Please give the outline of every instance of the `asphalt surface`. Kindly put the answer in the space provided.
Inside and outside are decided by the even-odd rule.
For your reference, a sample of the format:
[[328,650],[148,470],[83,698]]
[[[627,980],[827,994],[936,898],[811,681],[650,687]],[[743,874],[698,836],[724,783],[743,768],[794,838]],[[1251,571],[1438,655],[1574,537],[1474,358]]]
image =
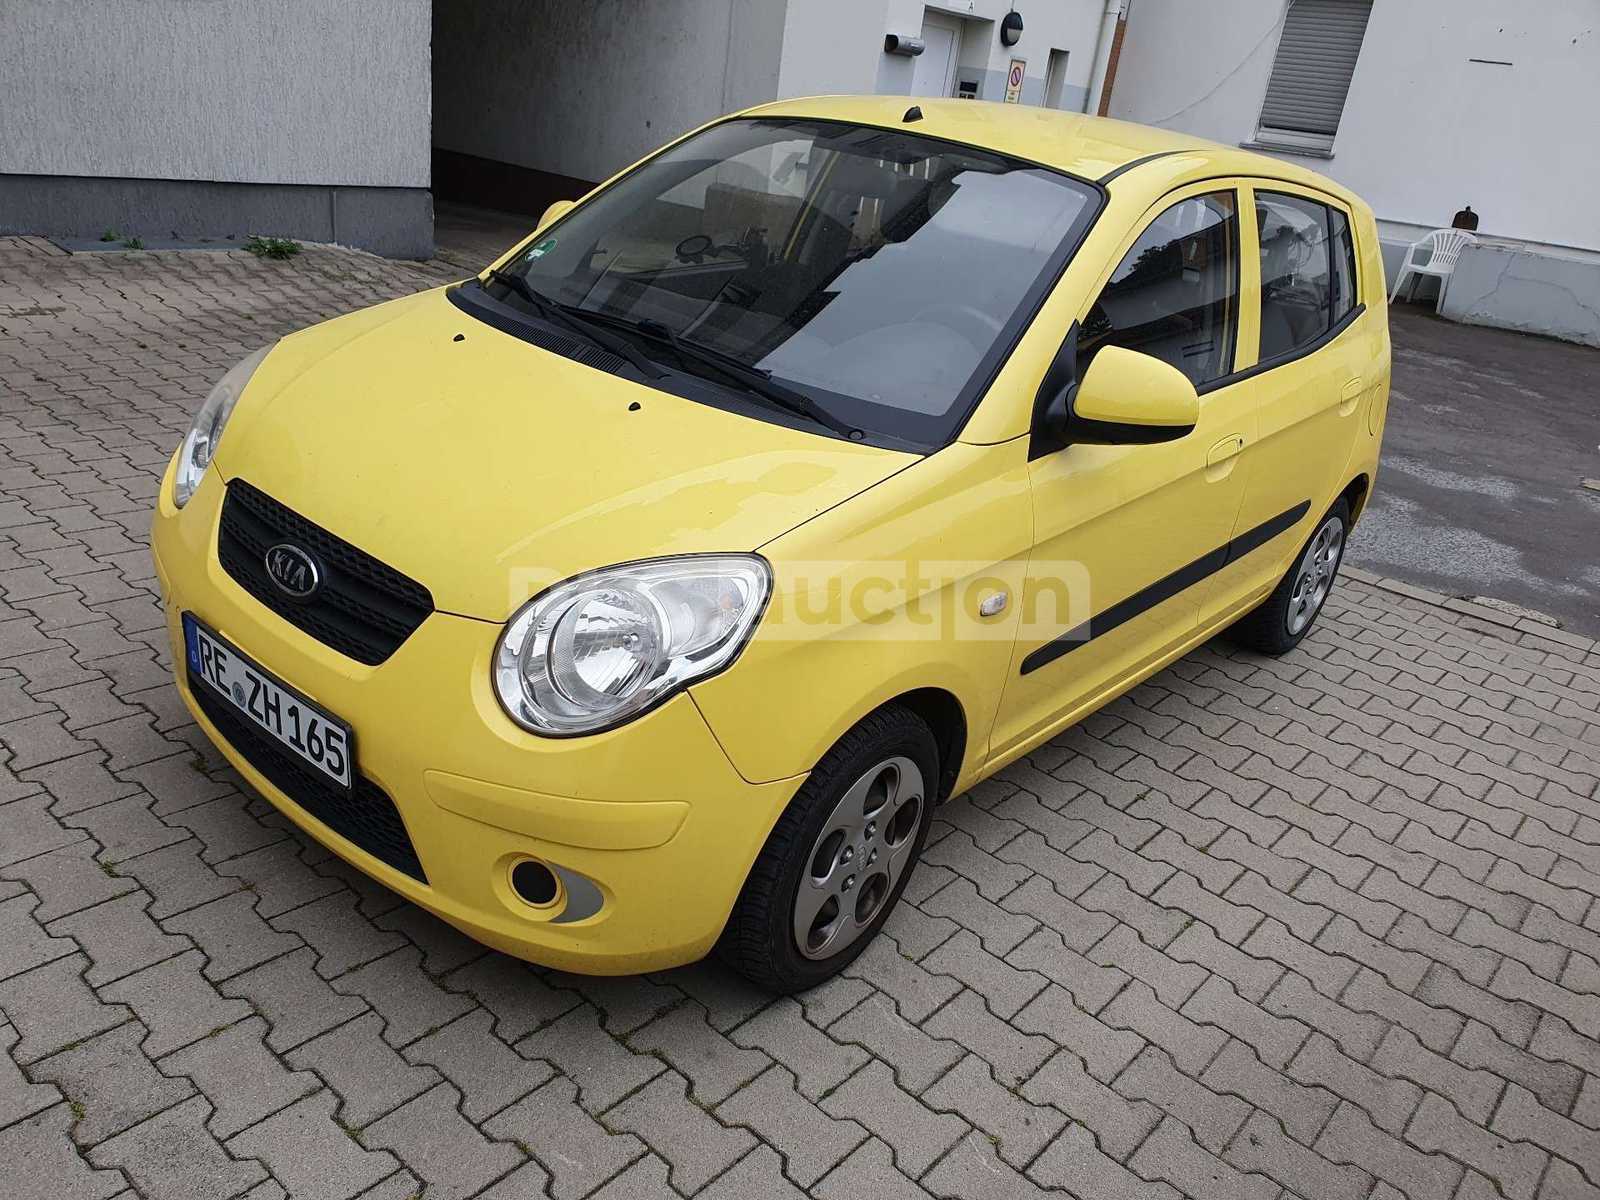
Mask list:
[[1511,332],[1460,325],[1439,319],[1421,305],[1392,307],[1393,385],[1380,476],[1374,497],[1348,548],[1349,563],[1454,596],[1494,598],[1553,616],[1568,630],[1589,637],[1600,635],[1600,492],[1583,488],[1583,479],[1600,479],[1600,350]]

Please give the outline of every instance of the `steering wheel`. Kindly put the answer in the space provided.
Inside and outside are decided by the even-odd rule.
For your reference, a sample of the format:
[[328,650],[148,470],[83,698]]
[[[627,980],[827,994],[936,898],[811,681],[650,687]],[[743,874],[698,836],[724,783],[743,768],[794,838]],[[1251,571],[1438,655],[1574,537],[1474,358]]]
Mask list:
[[674,253],[677,260],[698,265],[710,254],[738,254],[742,251],[738,245],[718,245],[711,236],[703,234],[695,234],[684,238],[676,245]]
[[921,310],[914,315],[913,319],[943,326],[959,334],[975,346],[981,347],[995,340],[1002,331],[1003,325],[999,319],[972,305],[955,303],[933,305]]
[[683,238],[675,247],[675,256],[678,260],[697,264],[701,262],[707,254],[716,249],[713,238],[703,234],[696,234]]

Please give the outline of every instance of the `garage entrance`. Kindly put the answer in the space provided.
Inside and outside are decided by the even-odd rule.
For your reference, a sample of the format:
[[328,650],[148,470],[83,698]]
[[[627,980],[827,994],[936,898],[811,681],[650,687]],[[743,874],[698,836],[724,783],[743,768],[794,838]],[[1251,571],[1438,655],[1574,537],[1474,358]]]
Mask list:
[[434,0],[432,58],[432,188],[436,205],[447,213],[460,205],[537,217],[552,201],[582,195],[594,182],[534,164],[544,156],[543,141],[552,134],[547,94],[563,82],[548,47],[561,42],[558,32],[563,5],[546,0]]

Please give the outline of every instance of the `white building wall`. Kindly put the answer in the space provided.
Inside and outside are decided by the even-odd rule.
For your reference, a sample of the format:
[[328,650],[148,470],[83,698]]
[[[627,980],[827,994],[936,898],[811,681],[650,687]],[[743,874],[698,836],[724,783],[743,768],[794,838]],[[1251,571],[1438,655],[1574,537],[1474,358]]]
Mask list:
[[[1370,203],[1393,243],[1407,242],[1419,231],[1449,224],[1454,212],[1469,202],[1482,219],[1481,233],[1558,247],[1600,250],[1600,210],[1589,200],[1600,191],[1596,114],[1600,114],[1600,9],[1593,0],[1551,0],[1519,5],[1500,0],[1375,0],[1331,159],[1296,158],[1352,188]],[[1288,0],[1231,0],[1224,6],[1181,0],[1133,0],[1109,114],[1235,144],[1252,141]]]
[[771,99],[777,89],[786,0],[445,0],[452,9],[436,21],[436,80],[434,142],[440,148],[592,182],[604,179],[668,140],[727,111]]
[[917,0],[520,0],[441,0],[434,31],[435,79],[433,142],[439,148],[593,182],[602,179],[678,134],[725,112],[777,98],[838,93],[910,93],[913,60],[883,53],[885,33],[920,34],[925,10],[950,15],[963,23],[962,59],[980,79],[980,98],[999,100],[1012,57],[1026,59],[1023,103],[1042,104],[1052,50],[1068,50],[1066,106],[1081,110],[1091,75],[1105,0],[1056,0],[1024,6],[1025,29],[1016,47],[1001,46],[998,23],[1011,6],[1008,0],[959,0],[925,5]]
[[0,0],[0,174],[248,183],[428,187],[430,0],[136,0]]
[[[883,53],[884,34],[919,37],[927,11],[960,20],[963,33],[960,61],[980,82],[979,99],[1002,100],[1011,59],[1026,60],[1021,103],[1042,104],[1052,49],[1068,51],[1067,107],[1081,111],[1090,81],[1104,6],[1103,0],[1046,0],[1012,5],[1011,0],[955,0],[923,4],[922,0],[790,0],[785,25],[778,95],[782,97],[834,93],[910,94],[914,60]],[[1025,27],[1017,44],[1010,48],[1000,44],[999,21],[1014,6],[1022,12]]]
[[889,0],[790,0],[786,7],[779,77],[772,99],[811,95],[874,92],[879,62],[883,57],[883,38]]

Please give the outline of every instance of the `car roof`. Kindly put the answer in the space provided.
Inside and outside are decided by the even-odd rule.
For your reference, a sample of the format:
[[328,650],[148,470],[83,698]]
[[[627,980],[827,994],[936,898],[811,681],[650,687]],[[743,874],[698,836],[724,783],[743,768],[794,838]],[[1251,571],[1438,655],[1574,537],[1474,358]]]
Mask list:
[[[814,118],[896,128],[992,150],[1048,166],[1091,181],[1107,182],[1116,177],[1159,193],[1191,179],[1217,175],[1247,175],[1282,180],[1330,192],[1358,204],[1360,200],[1334,182],[1310,170],[1274,158],[1169,130],[1101,117],[1025,105],[955,99],[864,95],[807,97],[764,104],[744,111],[743,116]],[[907,125],[903,118],[912,105],[922,109],[922,118]]]

